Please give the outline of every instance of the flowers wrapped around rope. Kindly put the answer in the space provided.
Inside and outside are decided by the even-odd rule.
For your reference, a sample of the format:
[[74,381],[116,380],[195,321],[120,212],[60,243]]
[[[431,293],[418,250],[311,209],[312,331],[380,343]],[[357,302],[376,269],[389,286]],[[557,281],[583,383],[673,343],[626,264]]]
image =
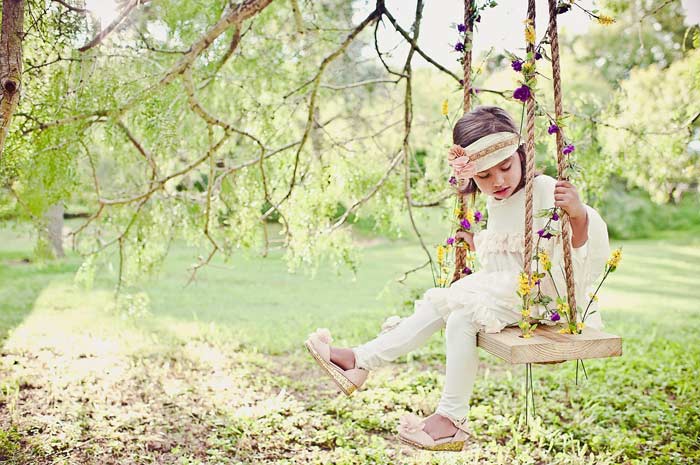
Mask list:
[[[536,254],[532,257],[535,262],[535,271],[530,278],[530,282],[525,272],[521,274],[517,293],[523,300],[521,313],[522,319],[519,323],[524,338],[532,337],[534,331],[537,326],[531,319],[531,306],[540,305],[544,308],[540,321],[548,321],[555,324],[564,318],[564,325],[558,332],[564,334],[580,334],[585,327],[585,322],[587,317],[594,314],[597,310],[588,313],[592,303],[598,300],[598,294],[603,283],[610,273],[615,271],[622,259],[622,249],[620,248],[614,250],[606,264],[602,279],[593,293],[588,295],[589,300],[584,310],[577,306],[577,313],[582,315],[581,321],[573,321],[571,310],[565,293],[560,292],[552,275],[552,262],[546,250],[540,246],[542,240],[548,240],[560,234],[558,230],[552,227],[552,222],[558,221],[561,213],[558,207],[540,210],[535,217],[545,217],[549,219],[542,229],[538,230],[538,238],[535,246]],[[556,294],[556,299],[544,293],[541,286],[541,279],[549,276]],[[549,308],[551,303],[555,303],[555,307]]]
[[[466,248],[465,266],[462,270],[462,275],[468,275],[474,273],[476,266],[476,253],[471,248],[469,244],[464,238],[466,233],[473,234],[481,230],[484,220],[482,212],[472,208],[466,208],[465,212],[459,208],[456,202],[453,212],[453,233],[446,239],[444,243],[437,246],[437,261],[439,273],[437,275],[436,286],[441,287],[447,287],[451,281],[451,278],[455,262],[455,251],[459,248]],[[454,186],[456,182],[453,175],[450,179],[450,184]]]

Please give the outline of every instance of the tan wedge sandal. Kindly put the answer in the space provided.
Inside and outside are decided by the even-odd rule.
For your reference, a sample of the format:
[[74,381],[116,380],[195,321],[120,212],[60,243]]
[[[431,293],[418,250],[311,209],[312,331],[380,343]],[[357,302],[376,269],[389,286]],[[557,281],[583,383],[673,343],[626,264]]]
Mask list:
[[428,433],[424,431],[425,424],[425,420],[413,414],[408,414],[401,417],[398,432],[399,439],[403,442],[417,448],[434,451],[461,451],[463,448],[470,433],[466,425],[466,421],[459,422],[447,417],[458,429],[454,436],[434,440]]
[[319,328],[316,332],[312,333],[305,342],[305,346],[317,362],[336,384],[345,395],[349,396],[356,390],[360,388],[365,381],[368,375],[369,371],[361,368],[354,368],[345,370],[330,361],[330,345],[332,338],[328,329],[323,328]]

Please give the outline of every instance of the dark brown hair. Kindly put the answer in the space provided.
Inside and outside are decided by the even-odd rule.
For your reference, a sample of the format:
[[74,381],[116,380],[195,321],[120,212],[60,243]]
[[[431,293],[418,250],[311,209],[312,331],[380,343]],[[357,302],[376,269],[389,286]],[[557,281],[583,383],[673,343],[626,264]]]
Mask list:
[[[477,140],[489,134],[497,132],[511,132],[519,135],[518,129],[514,121],[506,111],[498,107],[492,106],[480,106],[465,114],[457,121],[453,129],[453,143],[465,147],[471,144]],[[521,167],[521,178],[513,193],[524,187],[525,181],[526,161],[524,143],[521,143],[517,150],[519,156]],[[474,180],[470,179],[466,186],[459,192],[463,195],[470,194],[475,197],[476,193],[480,191]],[[541,171],[536,171],[535,176],[541,174]]]

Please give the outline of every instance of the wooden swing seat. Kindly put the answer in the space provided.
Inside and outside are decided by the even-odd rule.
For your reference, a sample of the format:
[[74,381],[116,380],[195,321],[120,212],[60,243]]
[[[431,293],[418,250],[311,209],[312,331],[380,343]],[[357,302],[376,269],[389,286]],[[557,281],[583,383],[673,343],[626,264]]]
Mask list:
[[506,327],[499,333],[490,333],[478,332],[477,337],[477,346],[494,355],[512,364],[547,363],[556,363],[571,360],[578,360],[622,356],[622,339],[618,336],[587,327],[583,329],[581,334],[561,334],[557,332],[565,326],[562,325],[539,325],[531,338],[521,338],[521,330],[517,327]]

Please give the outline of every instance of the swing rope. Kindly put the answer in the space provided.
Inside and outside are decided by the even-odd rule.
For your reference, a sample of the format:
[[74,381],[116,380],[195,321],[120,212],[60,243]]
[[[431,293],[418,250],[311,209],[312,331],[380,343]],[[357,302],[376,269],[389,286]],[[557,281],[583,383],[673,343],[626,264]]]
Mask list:
[[[531,267],[533,240],[532,236],[533,216],[533,195],[535,164],[535,149],[534,145],[535,133],[535,108],[534,89],[530,89],[530,96],[527,101],[526,140],[525,154],[526,154],[525,212],[524,257],[524,271],[528,276],[529,280],[531,276]],[[528,9],[527,18],[534,31],[535,25],[535,0],[528,0]],[[534,44],[527,41],[527,52],[529,55],[529,63],[532,68],[534,74],[535,64],[534,52],[535,48]]]
[[[562,114],[562,99],[558,37],[557,18],[557,4],[556,0],[549,0],[549,31],[551,42],[555,119],[557,123],[561,120]],[[570,321],[577,322],[577,315],[575,293],[575,286],[573,272],[573,267],[569,239],[569,217],[566,213],[562,219],[562,226],[561,231],[563,242],[564,263],[568,302],[570,309]],[[558,180],[567,180],[566,171],[566,163],[565,156],[563,152],[564,144],[564,139],[562,129],[560,126],[556,134]]]
[[[475,12],[473,0],[465,0],[464,3],[464,23],[466,27],[465,50],[463,65],[463,108],[464,114],[469,113],[471,106],[471,71],[474,13]],[[467,250],[464,248],[457,248],[455,252],[455,268],[452,279],[453,282],[461,278],[463,274],[462,271],[466,265],[466,254]],[[460,212],[466,212],[468,203],[467,196],[459,194],[459,206]]]

